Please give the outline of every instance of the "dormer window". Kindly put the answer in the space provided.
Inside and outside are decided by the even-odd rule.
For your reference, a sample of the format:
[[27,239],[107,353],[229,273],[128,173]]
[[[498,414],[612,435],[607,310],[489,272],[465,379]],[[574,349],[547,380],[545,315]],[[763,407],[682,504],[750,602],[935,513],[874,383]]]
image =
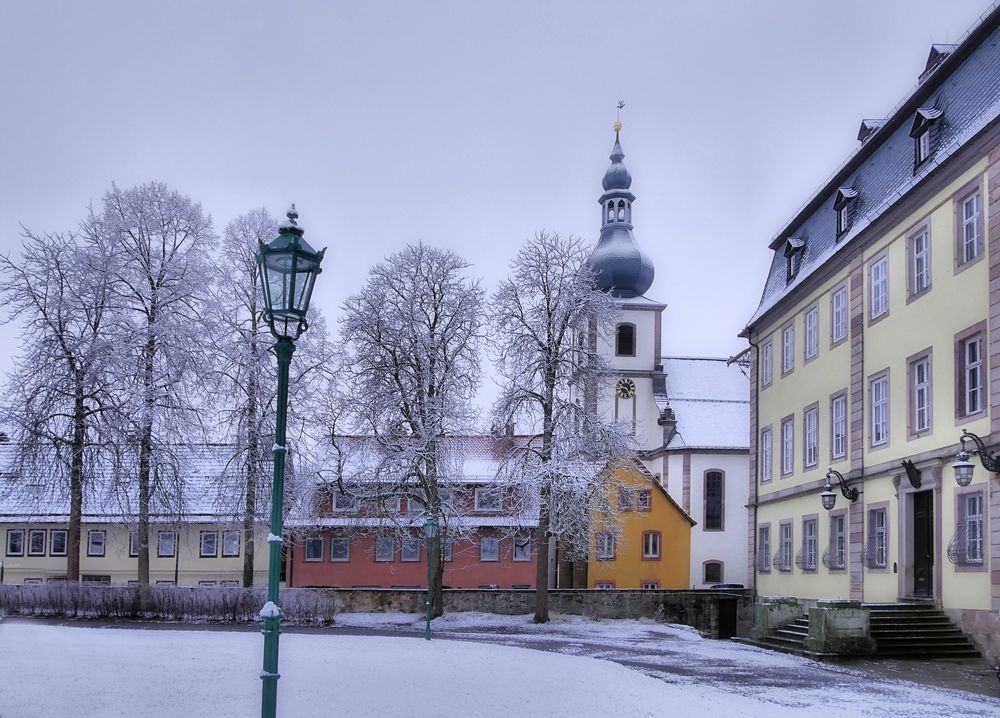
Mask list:
[[935,106],[921,107],[916,112],[910,133],[914,141],[915,167],[919,166],[931,156],[943,111]]
[[622,323],[617,325],[616,334],[616,356],[635,356],[635,325],[630,323]]
[[833,207],[836,213],[836,234],[838,238],[846,232],[850,226],[851,210],[854,201],[858,195],[858,191],[851,187],[842,187],[837,190]]
[[799,237],[791,237],[786,241],[784,253],[786,260],[786,281],[790,282],[798,273],[805,247],[805,240]]

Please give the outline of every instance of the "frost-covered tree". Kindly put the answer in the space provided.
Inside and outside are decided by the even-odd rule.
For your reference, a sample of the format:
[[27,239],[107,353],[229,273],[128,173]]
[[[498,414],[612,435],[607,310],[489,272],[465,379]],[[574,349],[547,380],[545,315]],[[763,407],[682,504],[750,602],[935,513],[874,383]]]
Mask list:
[[93,212],[85,227],[87,236],[111,249],[115,309],[120,319],[114,347],[122,370],[117,392],[128,423],[124,424],[121,448],[137,465],[138,578],[140,585],[149,585],[149,524],[151,503],[170,507],[170,512],[180,515],[184,470],[172,448],[185,441],[202,440],[204,433],[195,395],[207,373],[203,304],[210,281],[210,258],[216,241],[211,219],[197,203],[157,181],[124,190],[115,185],[105,195],[101,213]]
[[[369,438],[375,445],[378,459],[369,480],[380,501],[400,497],[422,508],[423,515],[444,519],[441,438],[450,433],[467,431],[475,419],[472,402],[480,380],[480,353],[484,296],[478,282],[467,278],[468,263],[453,252],[419,243],[407,246],[371,269],[362,290],[348,299],[343,306],[341,335],[345,350],[345,383],[348,400],[341,403],[341,426]],[[430,549],[436,565],[432,594],[434,615],[442,615],[441,593],[443,572],[440,541],[435,541]]]
[[615,472],[605,470],[633,455],[633,440],[629,429],[608,422],[598,411],[597,396],[608,384],[608,370],[598,350],[598,337],[611,335],[617,320],[617,309],[612,296],[596,288],[593,271],[587,266],[588,247],[578,239],[542,233],[525,243],[511,264],[509,277],[498,286],[490,305],[491,347],[502,388],[493,410],[495,424],[527,426],[532,437],[526,448],[513,452],[507,470],[537,492],[539,507],[535,622],[548,622],[548,562],[550,537],[555,537],[567,557],[586,557],[592,520],[598,516],[605,528],[613,523],[615,513],[608,484]]
[[[275,362],[271,356],[274,340],[261,313],[263,300],[258,261],[259,242],[269,243],[278,234],[278,225],[263,207],[238,217],[227,224],[213,269],[214,280],[206,317],[211,329],[210,391],[219,423],[218,436],[233,449],[229,470],[220,480],[219,501],[241,524],[244,541],[243,586],[252,586],[255,559],[254,526],[267,519],[271,484],[271,461],[276,405],[277,376]],[[335,351],[328,340],[325,321],[316,308],[310,308],[309,329],[297,342],[296,359],[291,365],[288,433],[296,450],[294,464],[310,463],[310,450],[322,440],[313,433],[326,434],[322,411],[334,374]],[[290,491],[295,482],[289,481],[286,486]]]
[[18,449],[14,473],[50,482],[44,494],[64,497],[67,487],[70,501],[67,546],[67,581],[79,581],[81,519],[85,493],[93,464],[106,438],[107,414],[114,410],[113,393],[109,385],[113,378],[109,303],[112,281],[108,248],[101,240],[87,241],[72,233],[39,236],[24,230],[20,257],[0,256],[0,300],[7,312],[7,320],[21,321],[21,348],[3,391],[2,417]]

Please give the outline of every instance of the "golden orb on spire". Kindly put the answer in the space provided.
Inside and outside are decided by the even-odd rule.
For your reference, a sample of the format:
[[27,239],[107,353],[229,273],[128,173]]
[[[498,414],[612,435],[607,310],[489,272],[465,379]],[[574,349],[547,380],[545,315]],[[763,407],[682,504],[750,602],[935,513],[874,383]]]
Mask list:
[[616,133],[620,132],[622,128],[622,124],[620,120],[616,120],[613,127]]

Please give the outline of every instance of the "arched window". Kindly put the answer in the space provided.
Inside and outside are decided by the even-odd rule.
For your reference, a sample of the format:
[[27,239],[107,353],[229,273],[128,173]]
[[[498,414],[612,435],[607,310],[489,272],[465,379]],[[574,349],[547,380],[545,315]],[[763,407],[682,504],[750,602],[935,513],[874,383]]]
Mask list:
[[631,223],[632,219],[631,214],[631,203],[629,202],[626,206],[626,221],[630,223]]
[[619,200],[618,207],[618,213],[617,217],[618,221],[625,221],[625,204],[624,200]]
[[717,470],[710,470],[705,472],[704,479],[704,516],[703,529],[707,531],[720,531],[724,529],[724,472]]
[[607,207],[607,222],[614,222],[614,203],[611,201],[609,201]]
[[616,334],[616,356],[635,356],[636,352],[636,336],[635,325],[630,323],[622,323],[617,325]]
[[703,582],[706,584],[718,584],[723,582],[723,562],[713,560],[704,562],[703,567]]

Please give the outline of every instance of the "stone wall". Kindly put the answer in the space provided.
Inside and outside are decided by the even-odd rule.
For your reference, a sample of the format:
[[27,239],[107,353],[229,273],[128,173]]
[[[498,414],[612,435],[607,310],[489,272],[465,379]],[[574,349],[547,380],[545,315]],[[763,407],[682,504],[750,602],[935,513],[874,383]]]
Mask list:
[[945,609],[945,613],[971,638],[990,664],[996,666],[1000,666],[1000,616],[992,610],[977,609]]
[[[264,589],[151,586],[144,597],[137,587],[47,584],[43,585],[0,585],[0,614],[62,616],[107,619],[153,619],[240,622],[252,620],[265,599]],[[691,626],[713,638],[748,635],[753,617],[753,602],[749,589],[709,589],[703,590],[550,590],[550,612],[601,618],[647,618]],[[281,590],[281,603],[289,623],[334,623],[337,612],[424,612],[426,592],[411,590],[314,589],[294,588]],[[445,613],[472,611],[510,615],[534,613],[534,590],[453,590],[444,591]]]

